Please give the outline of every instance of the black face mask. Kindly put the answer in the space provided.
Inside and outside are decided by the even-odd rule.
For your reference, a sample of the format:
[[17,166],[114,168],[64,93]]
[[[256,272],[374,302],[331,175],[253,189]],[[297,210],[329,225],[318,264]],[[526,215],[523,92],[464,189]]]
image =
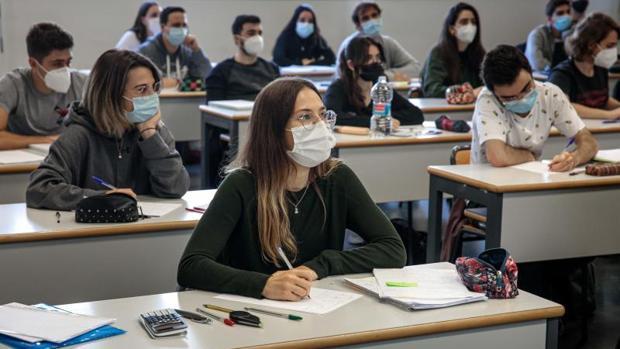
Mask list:
[[382,65],[379,63],[374,63],[370,64],[361,66],[360,71],[360,76],[363,80],[372,82],[376,82],[380,76],[384,75],[384,71]]
[[588,0],[577,0],[579,1],[574,1],[572,2],[572,6],[575,11],[579,13],[584,13],[586,10],[588,6],[589,2]]

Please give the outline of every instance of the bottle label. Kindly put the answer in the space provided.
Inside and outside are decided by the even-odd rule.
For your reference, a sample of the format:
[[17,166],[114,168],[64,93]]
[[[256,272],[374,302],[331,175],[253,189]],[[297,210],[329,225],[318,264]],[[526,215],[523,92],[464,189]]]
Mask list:
[[376,116],[382,117],[386,117],[391,115],[391,104],[389,103],[373,103],[373,115]]

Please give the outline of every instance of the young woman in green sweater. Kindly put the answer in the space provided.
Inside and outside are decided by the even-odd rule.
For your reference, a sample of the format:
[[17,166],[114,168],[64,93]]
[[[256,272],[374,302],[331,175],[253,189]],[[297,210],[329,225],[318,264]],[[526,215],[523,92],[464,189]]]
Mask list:
[[440,40],[430,53],[425,63],[421,74],[423,95],[428,98],[435,97],[444,98],[446,89],[453,85],[466,85],[474,99],[478,94],[482,86],[482,82],[480,78],[480,66],[485,54],[480,37],[480,19],[478,13],[474,7],[465,3],[459,3],[451,7],[444,22]]
[[[306,80],[297,78],[281,78],[266,86],[257,97],[252,113],[248,140],[195,230],[180,261],[178,272],[178,283],[183,286],[217,292],[230,293],[259,298],[296,301],[308,296],[313,281],[330,275],[369,272],[374,268],[398,268],[405,264],[405,251],[402,242],[388,219],[374,203],[350,167],[329,156],[335,143],[335,138],[326,122],[331,124],[335,121],[332,113],[326,110],[314,85]],[[342,250],[346,228],[353,230],[369,243],[365,246],[347,251]],[[281,247],[295,268],[288,270],[283,258],[277,253]]]

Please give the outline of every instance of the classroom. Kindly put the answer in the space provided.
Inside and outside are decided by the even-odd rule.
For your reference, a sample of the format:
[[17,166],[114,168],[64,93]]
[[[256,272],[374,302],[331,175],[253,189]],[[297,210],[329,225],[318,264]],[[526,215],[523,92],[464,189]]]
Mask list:
[[620,0],[154,0],[0,0],[0,343],[0,348],[519,348],[620,348],[620,202]]

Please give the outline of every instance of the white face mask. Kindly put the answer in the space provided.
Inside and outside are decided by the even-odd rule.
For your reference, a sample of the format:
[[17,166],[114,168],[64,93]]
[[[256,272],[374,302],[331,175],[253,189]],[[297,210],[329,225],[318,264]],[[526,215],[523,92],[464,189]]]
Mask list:
[[149,18],[147,21],[147,28],[151,35],[155,35],[159,33],[161,31],[161,27],[159,17],[154,17],[156,18]]
[[71,77],[70,72],[68,67],[59,68],[54,70],[48,71],[37,61],[37,63],[41,69],[43,69],[46,73],[44,80],[45,85],[52,90],[56,92],[63,93],[67,93],[71,85]]
[[264,45],[263,37],[259,35],[255,35],[251,37],[244,40],[243,47],[246,53],[250,55],[257,55],[261,53],[263,49]]
[[329,158],[331,153],[331,149],[336,145],[336,138],[325,123],[322,121],[314,125],[314,127],[307,129],[303,126],[301,126],[290,129],[293,135],[294,145],[292,151],[287,151],[287,155],[295,161],[299,165],[310,168],[317,166]]
[[618,50],[617,46],[612,48],[602,49],[594,58],[594,65],[607,69],[611,68],[615,63],[618,59]]
[[457,28],[456,35],[457,39],[463,43],[468,44],[472,42],[475,38],[477,31],[477,26],[476,26],[472,24],[466,24],[468,25],[461,26]]

